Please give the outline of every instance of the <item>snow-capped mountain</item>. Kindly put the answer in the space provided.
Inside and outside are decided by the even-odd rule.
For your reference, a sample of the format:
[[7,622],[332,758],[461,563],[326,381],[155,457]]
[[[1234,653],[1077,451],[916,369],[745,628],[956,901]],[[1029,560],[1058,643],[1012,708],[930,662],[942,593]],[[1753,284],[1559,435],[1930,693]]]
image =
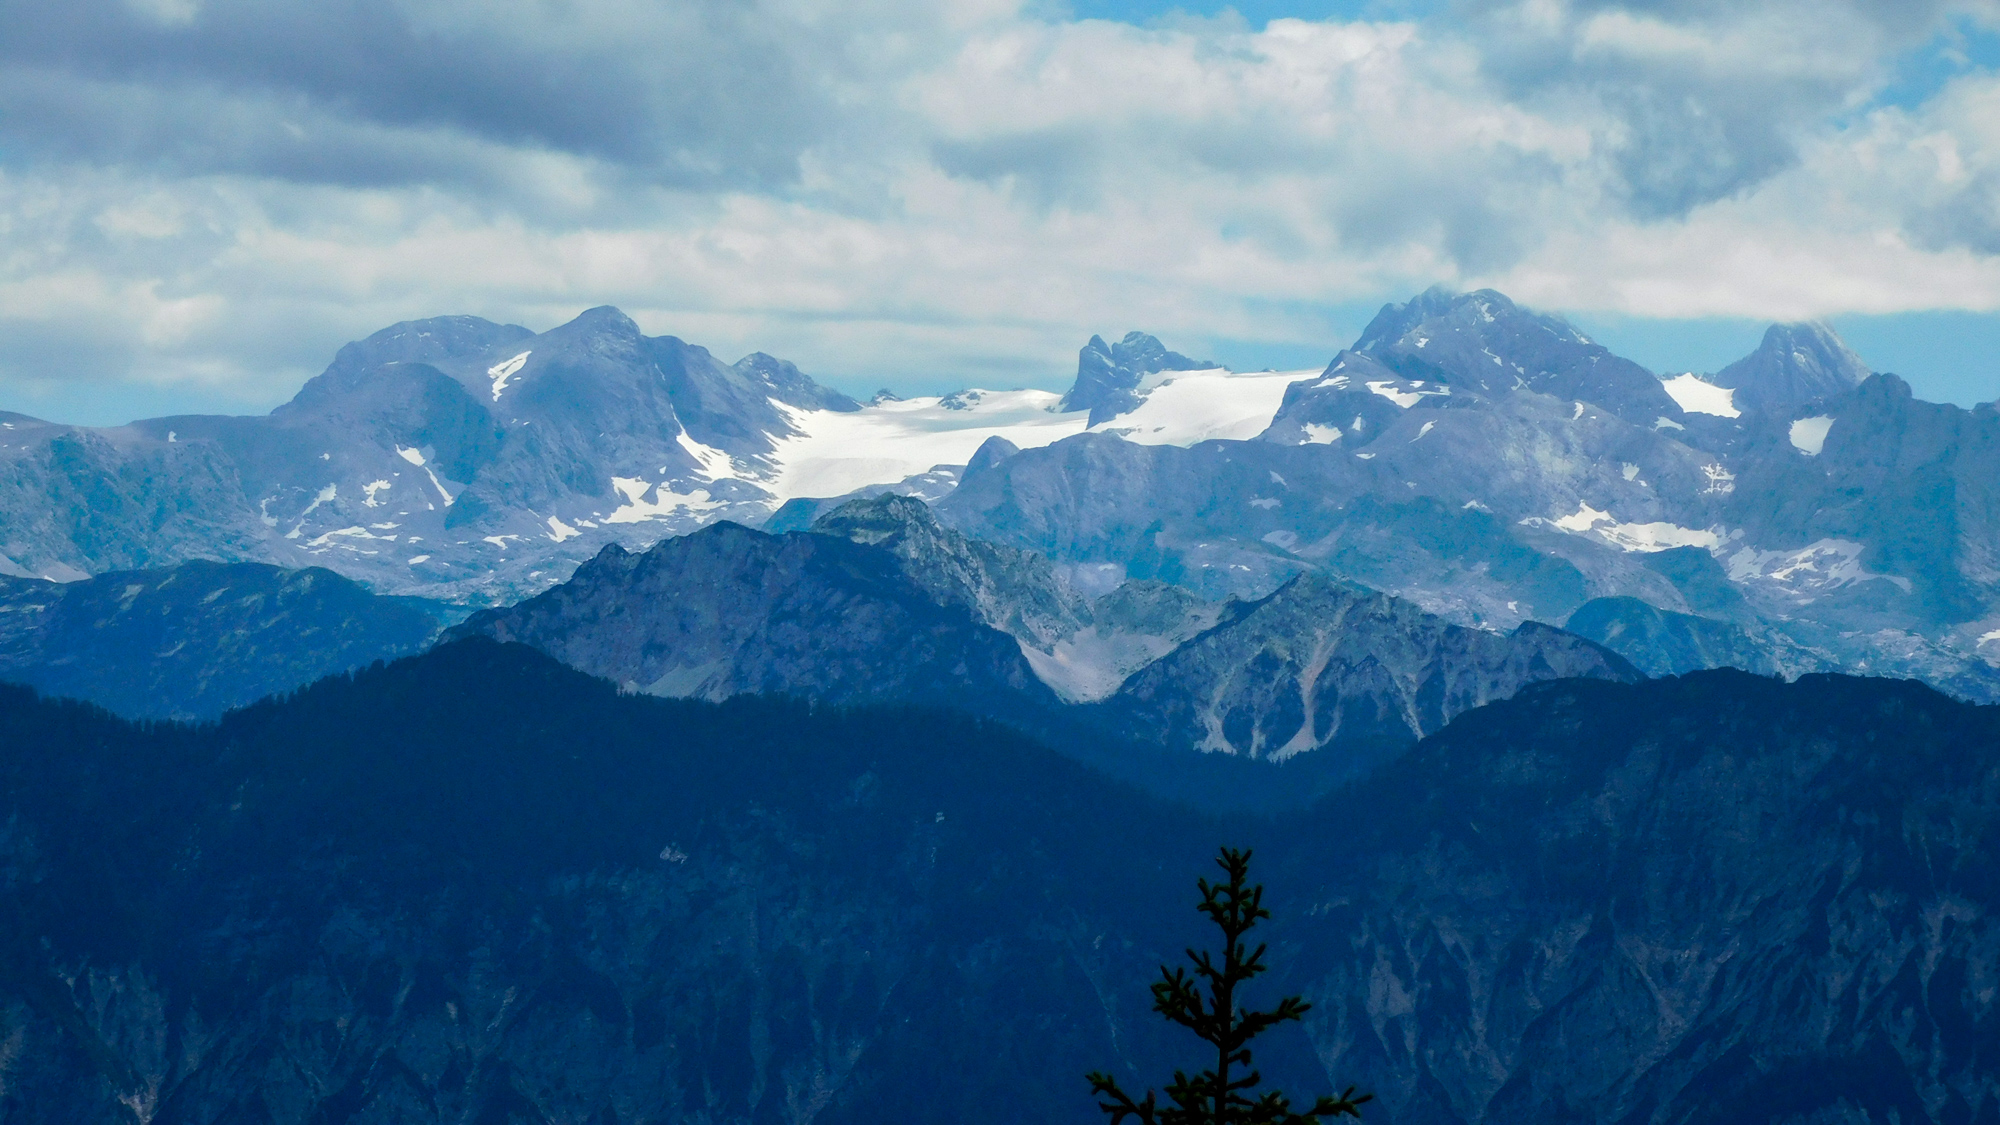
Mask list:
[[1822,326],[1780,326],[1726,376],[1658,378],[1620,360],[1558,320],[1524,311],[1491,291],[1454,297],[1433,291],[1385,312],[1317,377],[1290,383],[1270,424],[1255,440],[1151,449],[1090,435],[1019,453],[972,473],[938,505],[942,519],[970,534],[1042,552],[1067,571],[1167,579],[1211,595],[1263,596],[1297,572],[1316,569],[1403,597],[1457,623],[1508,631],[1528,619],[1561,623],[1591,598],[1624,597],[1742,627],[1765,646],[1765,661],[1792,673],[1834,668],[1919,677],[1977,699],[2000,699],[2000,519],[2000,413],[1917,402],[1892,374],[1859,379],[1858,361]]
[[[597,308],[546,334],[461,316],[399,324],[342,349],[328,369],[266,418],[179,416],[98,429],[58,425],[14,414],[0,418],[0,458],[11,470],[0,490],[0,573],[56,579],[205,558],[330,567],[383,591],[493,603],[546,588],[609,542],[636,548],[725,519],[761,523],[788,499],[891,489],[942,496],[981,444],[997,436],[1014,448],[1040,446],[1090,429],[1088,409],[1064,410],[1053,392],[967,390],[943,397],[861,404],[816,384],[792,364],[758,352],[730,365],[675,337],[647,337],[617,309]],[[1265,426],[1287,379],[1277,375],[1237,376],[1217,368],[1181,372],[1190,363],[1136,332],[1119,344],[1112,375],[1129,406],[1119,425],[1134,441],[1190,443],[1215,437],[1248,437]],[[1236,400],[1230,409],[1212,410],[1216,397]]]
[[[1558,318],[1527,311],[1499,294],[1429,292],[1385,310],[1321,371],[1236,373],[1176,353],[1143,332],[1084,346],[1070,392],[968,390],[936,398],[857,403],[762,353],[728,364],[674,337],[647,337],[615,309],[595,309],[546,334],[464,317],[407,323],[349,346],[290,403],[264,418],[174,417],[97,430],[0,417],[0,572],[61,578],[203,558],[328,567],[383,591],[498,604],[548,588],[613,542],[634,551],[722,520],[796,531],[854,498],[903,493],[935,504],[941,521],[973,538],[1040,554],[1078,597],[1098,598],[1130,579],[1164,582],[1211,602],[1232,595],[1255,600],[1309,570],[1397,595],[1453,623],[1509,633],[1525,621],[1562,622],[1593,598],[1626,598],[1737,628],[1788,674],[1825,667],[1920,677],[1976,698],[2000,698],[1999,414],[1917,402],[1894,376],[1874,375],[1823,325],[1774,326],[1755,353],[1715,374],[1659,377],[1613,354]],[[1043,677],[1079,699],[1104,687],[1099,653],[1074,685],[1053,665]]]
[[1134,330],[1116,344],[1108,344],[1099,336],[1093,336],[1081,351],[1076,382],[1060,403],[1064,412],[1089,411],[1088,422],[1093,426],[1137,408],[1145,398],[1143,386],[1149,377],[1160,373],[1216,369],[1219,365],[1209,361],[1194,360],[1166,349],[1157,338]]

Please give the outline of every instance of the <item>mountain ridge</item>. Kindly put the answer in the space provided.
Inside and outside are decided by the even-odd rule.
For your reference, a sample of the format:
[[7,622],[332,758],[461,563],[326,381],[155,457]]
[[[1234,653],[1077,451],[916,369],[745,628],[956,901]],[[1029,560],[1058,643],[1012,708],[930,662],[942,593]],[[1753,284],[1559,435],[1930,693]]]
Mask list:
[[1636,669],[1606,648],[1553,627],[1531,626],[1505,636],[1454,626],[1397,600],[1305,574],[1258,602],[1206,605],[1160,587],[1127,587],[1098,599],[1083,598],[1037,555],[965,538],[940,524],[919,500],[888,496],[845,504],[804,531],[769,535],[725,524],[661,543],[641,557],[610,546],[569,581],[514,608],[477,613],[448,635],[520,642],[635,691],[716,700],[756,692],[790,694],[834,704],[887,701],[947,705],[1017,724],[1037,734],[1081,728],[1153,747],[1164,761],[1211,752],[1281,759],[1311,750],[1340,761],[1320,766],[1326,777],[1356,773],[1381,756],[1396,753],[1470,707],[1512,694],[1531,681],[1568,676],[1637,679]]
[[1913,685],[1813,675],[1791,684],[1722,671],[1636,684],[1556,681],[1470,713],[1376,774],[1287,817],[1220,817],[1144,797],[990,725],[918,710],[840,710],[761,698],[713,704],[633,697],[518,646],[472,641],[329,681],[206,727],[139,727],[0,687],[0,898],[11,920],[0,961],[8,1109],[23,1125],[328,1119],[785,1119],[804,1101],[818,1122],[1097,1121],[1079,1070],[1096,1065],[1142,1080],[1187,1058],[1147,1003],[1154,968],[1203,938],[1191,904],[1217,839],[1252,847],[1272,915],[1270,996],[1301,994],[1314,1006],[1304,1023],[1272,1034],[1258,1061],[1285,1089],[1356,1083],[1386,1119],[1423,1125],[1584,1120],[1978,1121],[2000,1102],[1989,1051],[2000,1016],[1985,976],[1999,946],[1986,906],[2000,893],[2000,716]]
[[1083,352],[1072,394],[1126,396],[1067,413],[1051,391],[967,391],[937,399],[856,404],[763,352],[728,365],[675,336],[647,337],[617,309],[599,308],[544,334],[464,317],[406,322],[351,345],[293,401],[264,419],[163,418],[107,430],[0,421],[0,572],[61,578],[210,557],[332,569],[380,590],[497,606],[548,589],[611,541],[633,551],[719,520],[800,529],[852,497],[914,494],[962,534],[1044,555],[1062,578],[1096,597],[1126,579],[1172,582],[1207,600],[1262,597],[1309,569],[1405,598],[1455,623],[1509,633],[1528,619],[1559,623],[1592,598],[1639,598],[1664,613],[1711,615],[1765,638],[1791,669],[1837,668],[1919,676],[1971,698],[2000,698],[2000,533],[1993,488],[1994,413],[1914,403],[1900,379],[1866,370],[1823,326],[1778,326],[1727,376],[1659,378],[1612,354],[1565,322],[1485,290],[1463,295],[1435,289],[1384,311],[1318,374],[1210,370],[1142,332]]

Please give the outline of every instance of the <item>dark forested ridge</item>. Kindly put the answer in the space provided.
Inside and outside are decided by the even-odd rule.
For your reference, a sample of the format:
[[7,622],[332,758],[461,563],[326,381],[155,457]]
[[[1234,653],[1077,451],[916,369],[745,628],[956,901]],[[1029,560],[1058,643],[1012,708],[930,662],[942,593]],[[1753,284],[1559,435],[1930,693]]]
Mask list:
[[288,570],[264,564],[197,560],[170,567],[116,572],[68,583],[0,576],[0,680],[29,685],[49,694],[88,700],[127,717],[145,719],[212,719],[271,694],[289,692],[328,675],[419,652],[462,610],[441,603],[372,594],[366,587],[325,569]]
[[716,704],[629,697],[524,648],[473,640],[320,684],[205,727],[128,725],[89,708],[0,688],[0,1122],[1091,1122],[1085,1069],[1136,1080],[1191,1061],[1145,1008],[1154,967],[1200,936],[1192,885],[1218,842],[1254,845],[1275,913],[1269,996],[1302,990],[1317,1007],[1258,1055],[1269,1079],[1290,1089],[1361,1083],[1375,1122],[1995,1120],[1999,1113],[2000,715],[1900,682],[1810,676],[1794,685],[1726,671],[1632,685],[1560,681],[1470,713],[1366,781],[1280,818],[1214,817],[1138,793],[996,726],[932,710],[830,710],[754,697]]

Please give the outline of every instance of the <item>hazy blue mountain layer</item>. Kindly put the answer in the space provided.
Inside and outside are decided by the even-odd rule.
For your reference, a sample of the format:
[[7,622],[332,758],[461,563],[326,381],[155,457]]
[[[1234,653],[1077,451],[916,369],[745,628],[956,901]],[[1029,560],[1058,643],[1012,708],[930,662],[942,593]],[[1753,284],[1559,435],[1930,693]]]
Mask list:
[[473,641],[320,685],[205,728],[142,728],[0,688],[0,991],[0,1114],[18,1124],[555,1121],[1074,1123],[1098,1122],[1081,1074],[1100,1067],[1140,1085],[1201,1061],[1147,1010],[1154,967],[1201,938],[1191,885],[1217,842],[1252,845],[1269,894],[1273,966],[1254,1001],[1300,989],[1316,1005],[1304,1025],[1271,1033],[1259,1058],[1269,1079],[1298,1090],[1352,1082],[1377,1093],[1367,1120],[1390,1123],[1988,1121],[2000,1108],[2000,1019],[1990,973],[2000,954],[2000,711],[1957,703],[1915,685],[1812,675],[1793,685],[1724,671],[1634,685],[1566,680],[1472,712],[1364,782],[1290,817],[1223,820],[1146,799],[997,728],[933,712],[830,709],[752,698],[719,705],[623,695],[524,648]]
[[1660,610],[1636,598],[1598,598],[1578,608],[1564,625],[1568,630],[1618,652],[1649,676],[1677,675],[1709,668],[1730,667],[1771,676],[1784,671],[1768,646],[1727,621]]
[[424,649],[455,613],[451,607],[410,598],[382,597],[324,568],[292,572],[261,564],[194,562],[161,569],[117,572],[67,584],[0,576],[0,680],[27,684],[49,694],[86,700],[130,718],[203,719],[374,661],[395,659]]

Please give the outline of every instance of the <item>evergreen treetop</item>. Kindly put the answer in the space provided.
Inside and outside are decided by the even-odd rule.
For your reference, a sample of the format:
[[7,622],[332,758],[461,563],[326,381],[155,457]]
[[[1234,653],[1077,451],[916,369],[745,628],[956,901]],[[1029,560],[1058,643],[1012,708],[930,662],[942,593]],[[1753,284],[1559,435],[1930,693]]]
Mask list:
[[1193,1032],[1216,1051],[1215,1066],[1191,1076],[1178,1070],[1164,1092],[1174,1105],[1161,1108],[1152,1090],[1141,1100],[1132,1099],[1106,1072],[1092,1072],[1086,1077],[1112,1125],[1134,1118],[1142,1125],[1319,1125],[1322,1118],[1360,1117],[1359,1106],[1373,1098],[1350,1087],[1338,1097],[1319,1096],[1308,1109],[1295,1109],[1287,1095],[1273,1090],[1250,1096],[1263,1079],[1253,1066],[1249,1040],[1279,1023],[1298,1020],[1311,1007],[1298,996],[1283,998],[1274,1008],[1262,1011],[1237,1007],[1237,988],[1265,970],[1266,944],[1249,950],[1244,938],[1258,921],[1272,916],[1262,905],[1263,887],[1247,883],[1250,850],[1222,848],[1216,862],[1228,876],[1224,883],[1197,882],[1203,898],[1197,908],[1223,932],[1220,966],[1208,951],[1186,950],[1193,969],[1161,967],[1161,979],[1152,986],[1155,1012]]

